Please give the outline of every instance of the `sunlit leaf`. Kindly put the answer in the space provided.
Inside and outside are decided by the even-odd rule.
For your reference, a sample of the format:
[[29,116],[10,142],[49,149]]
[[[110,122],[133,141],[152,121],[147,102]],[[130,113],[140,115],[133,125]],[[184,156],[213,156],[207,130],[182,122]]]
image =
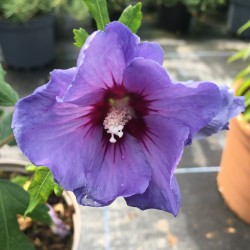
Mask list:
[[250,106],[250,87],[249,89],[244,96],[245,96],[245,104],[247,107]]
[[31,163],[25,166],[25,170],[29,172],[35,172],[37,168],[36,166]]
[[54,187],[53,191],[54,190],[55,195],[59,197],[60,196],[61,196],[63,192],[63,188],[58,184],[55,183]]
[[242,58],[243,60],[247,60],[249,58],[250,54],[250,43],[249,43],[245,50],[245,52]]
[[250,65],[248,65],[248,66],[241,71],[240,71],[236,77],[236,79],[240,79],[247,76],[249,73],[250,75]]
[[39,204],[46,203],[50,194],[51,194],[54,189],[60,189],[56,186],[58,186],[58,184],[54,182],[52,173],[51,172],[48,168],[41,166],[42,167],[37,167],[35,171],[30,185],[28,189],[28,191],[30,194],[30,202],[28,207],[25,212],[25,216],[26,215],[32,212]]
[[236,94],[237,96],[241,96],[245,94],[246,90],[250,88],[250,78],[246,79],[242,79],[242,81],[240,81],[240,83],[236,90]]
[[84,45],[85,42],[89,35],[85,29],[81,28],[79,29],[73,29],[74,37],[75,42],[74,45],[80,48]]
[[95,20],[97,25],[98,30],[104,30],[105,26],[110,22],[107,5],[106,0],[83,0],[87,5],[91,14]]
[[240,28],[237,32],[239,34],[240,34],[249,28],[250,28],[250,20],[248,21],[242,26]]
[[121,17],[119,18],[119,22],[123,23],[124,24],[130,28],[132,32],[136,33],[139,28],[140,28],[143,15],[141,11],[142,5],[140,2],[133,6],[129,5],[122,13]]
[[250,107],[249,107],[245,110],[244,115],[244,120],[247,120],[245,121],[250,122]]
[[245,49],[243,49],[239,51],[230,57],[229,56],[228,63],[231,63],[235,61],[243,58],[245,51]]
[[24,176],[18,175],[16,176],[10,179],[12,180],[9,180],[13,183],[14,183],[22,187],[23,187],[25,183],[29,180],[29,176]]

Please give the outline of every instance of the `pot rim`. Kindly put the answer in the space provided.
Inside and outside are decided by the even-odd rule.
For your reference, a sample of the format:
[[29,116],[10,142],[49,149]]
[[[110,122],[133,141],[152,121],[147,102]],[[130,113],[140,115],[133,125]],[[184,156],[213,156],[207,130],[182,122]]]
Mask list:
[[[75,213],[73,215],[73,219],[74,229],[72,246],[72,250],[78,250],[81,237],[81,215],[80,208],[73,193],[69,191],[63,191],[62,195],[68,204],[74,206]],[[12,159],[0,159],[0,169],[4,170],[5,171],[14,171],[24,173],[28,172],[23,168],[29,163],[28,161]]]

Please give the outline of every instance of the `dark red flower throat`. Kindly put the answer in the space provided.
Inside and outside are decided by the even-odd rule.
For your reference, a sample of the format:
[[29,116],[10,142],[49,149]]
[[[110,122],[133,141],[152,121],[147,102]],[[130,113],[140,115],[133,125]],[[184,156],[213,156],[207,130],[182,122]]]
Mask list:
[[142,138],[146,131],[146,125],[144,121],[143,117],[149,113],[149,101],[145,100],[145,95],[142,93],[134,93],[127,91],[125,87],[121,85],[114,84],[113,88],[108,88],[103,91],[103,96],[102,100],[95,104],[91,113],[91,118],[92,124],[97,125],[102,124],[105,131],[105,134],[111,143],[122,141],[123,136],[126,132],[138,139],[142,139]]

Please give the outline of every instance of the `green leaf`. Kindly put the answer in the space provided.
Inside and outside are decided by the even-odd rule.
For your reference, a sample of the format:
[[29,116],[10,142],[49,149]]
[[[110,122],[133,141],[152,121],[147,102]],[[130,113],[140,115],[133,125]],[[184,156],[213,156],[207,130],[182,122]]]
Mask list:
[[35,172],[37,168],[37,166],[36,166],[31,163],[29,163],[29,164],[25,166],[25,170],[29,172]]
[[5,82],[4,78],[6,73],[3,69],[1,65],[0,66],[0,106],[14,106],[18,99],[18,95],[14,89],[6,82]]
[[24,176],[18,175],[16,176],[10,179],[12,180],[9,180],[13,183],[14,183],[20,186],[21,187],[23,187],[25,183],[29,180],[29,177],[28,176]]
[[250,28],[250,20],[248,21],[242,26],[240,28],[237,32],[239,34],[240,34],[249,28]]
[[23,190],[22,188],[17,185],[6,180],[0,179],[0,222],[1,220],[0,227],[0,235],[1,249],[12,250],[33,250],[34,248],[32,244],[20,230],[17,220],[17,214],[23,214],[29,202],[29,197],[28,193]]
[[250,87],[250,78],[248,78],[239,80],[240,82],[238,83],[240,83],[236,90],[236,94],[237,96],[241,96],[245,95],[245,93]]
[[250,122],[250,107],[248,108],[247,108],[243,115],[244,115],[244,120],[248,122]]
[[4,111],[2,110],[0,117],[0,141],[2,140],[9,135],[13,133],[12,132],[11,125],[13,112]]
[[0,120],[0,147],[7,143],[14,142],[15,142],[12,129],[11,130],[11,125],[13,112],[3,111],[1,111]]
[[250,43],[247,47],[239,51],[230,57],[229,56],[228,63],[231,63],[240,59],[245,60],[249,58],[250,54]]
[[122,13],[121,18],[120,16],[119,21],[120,22],[124,24],[130,28],[133,33],[136,33],[139,28],[140,28],[143,15],[141,10],[142,6],[142,5],[139,1],[135,6],[129,5]]
[[61,196],[63,192],[63,188],[59,185],[55,183],[54,187],[54,191],[55,195],[59,197],[60,196]]
[[[58,184],[54,182],[52,173],[51,172],[48,168],[41,166],[42,167],[37,167],[35,171],[30,185],[28,189],[28,191],[30,194],[30,202],[28,207],[25,212],[25,216],[26,215],[32,212],[39,204],[47,202],[47,199],[54,189]],[[58,187],[55,188],[58,189]]]
[[110,22],[107,5],[106,0],[83,0],[86,4],[88,7],[91,14],[95,20],[97,25],[98,30],[104,30],[105,26]]
[[240,84],[237,88],[236,91],[236,95],[239,96],[243,96],[248,88],[250,88],[250,78],[246,79],[242,79],[242,82],[240,79]]
[[246,107],[250,106],[250,89],[249,89],[244,96],[245,96],[245,105]]
[[[49,208],[44,204],[40,204],[29,214],[29,217],[33,218],[32,219],[32,220],[41,222],[48,225],[51,225],[52,221],[52,220],[49,214],[48,215]],[[26,207],[27,209],[28,205],[28,203]]]
[[236,81],[238,79],[240,79],[247,76],[249,73],[250,75],[250,65],[248,65],[248,66],[238,73],[236,77]]
[[246,48],[245,47],[245,52],[242,58],[243,60],[247,60],[249,58],[250,54],[250,42]]
[[229,62],[227,63],[231,63],[237,60],[242,59],[245,52],[245,49],[243,49],[241,50],[229,57],[227,61]]
[[81,28],[79,29],[73,29],[74,37],[75,42],[74,45],[80,48],[84,45],[85,42],[89,35],[86,31],[85,29]]

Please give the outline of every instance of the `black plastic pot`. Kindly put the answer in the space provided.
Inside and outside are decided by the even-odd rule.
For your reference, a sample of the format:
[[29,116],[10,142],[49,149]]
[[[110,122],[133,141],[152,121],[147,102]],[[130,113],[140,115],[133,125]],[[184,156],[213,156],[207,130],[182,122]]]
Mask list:
[[163,28],[171,32],[173,32],[179,34],[187,34],[189,30],[191,21],[191,15],[186,6],[179,2],[178,3],[172,6],[168,7],[163,5],[159,7],[158,14],[158,23],[159,27]]
[[[247,22],[250,18],[250,1],[248,0],[231,0],[229,8],[227,23],[227,25],[229,29],[229,31],[235,34],[241,26]],[[250,31],[249,29],[245,31],[239,36],[250,38]]]
[[24,23],[19,23],[8,20],[0,20],[0,44],[5,63],[10,66],[17,68],[21,68],[28,69],[34,68],[41,67],[49,63],[53,60],[54,56],[55,47],[54,28],[54,16],[50,15],[48,16],[44,16],[38,17]]

